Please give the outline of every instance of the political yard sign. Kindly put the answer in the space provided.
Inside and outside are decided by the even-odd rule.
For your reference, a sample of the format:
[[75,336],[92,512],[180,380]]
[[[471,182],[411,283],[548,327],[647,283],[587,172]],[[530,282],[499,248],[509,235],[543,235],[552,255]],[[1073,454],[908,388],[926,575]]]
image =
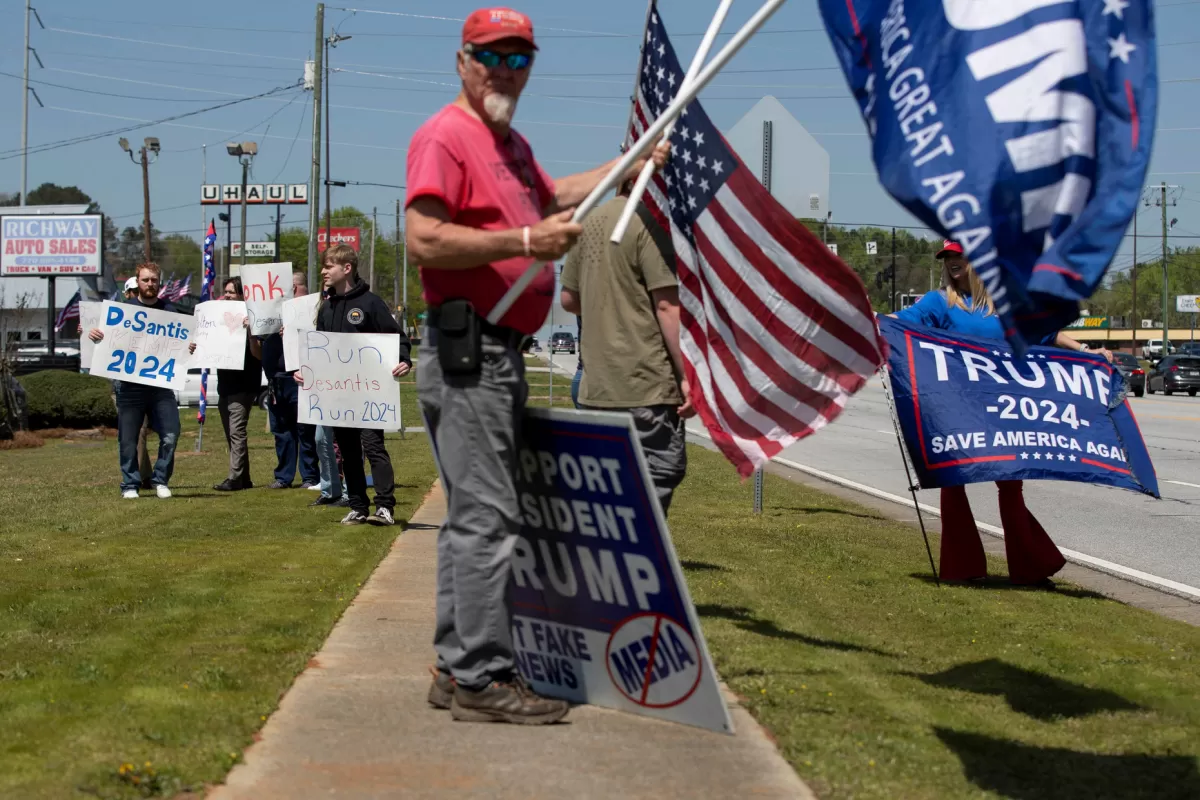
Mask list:
[[519,669],[537,691],[553,696],[727,732],[733,729],[704,640],[630,417],[624,414],[530,409],[524,420],[517,480],[522,529],[512,555],[513,642]]
[[282,326],[282,303],[293,298],[292,266],[290,262],[269,264],[247,265],[241,266],[241,276],[246,307],[250,325],[249,334],[255,336],[265,336],[278,332]]
[[309,330],[300,332],[299,375],[303,381],[299,389],[299,423],[335,427],[366,428],[394,431],[401,428],[399,383],[391,372],[400,362],[400,337],[394,334],[360,334],[324,332]]
[[184,389],[189,361],[188,345],[192,339],[194,317],[144,307],[139,304],[127,304],[104,301],[100,329],[105,337],[94,346],[90,375],[179,391]]
[[890,347],[888,370],[902,435],[922,487],[931,488],[997,480],[1061,480],[1106,484],[1159,497],[1154,468],[1128,402],[1123,376],[1098,355],[1047,347],[1032,347],[1025,356],[1018,356],[1003,341],[983,339],[908,324],[895,319],[880,318],[880,328]]
[[101,274],[103,246],[103,216],[96,214],[79,215],[12,215],[0,217],[0,276],[95,276]]

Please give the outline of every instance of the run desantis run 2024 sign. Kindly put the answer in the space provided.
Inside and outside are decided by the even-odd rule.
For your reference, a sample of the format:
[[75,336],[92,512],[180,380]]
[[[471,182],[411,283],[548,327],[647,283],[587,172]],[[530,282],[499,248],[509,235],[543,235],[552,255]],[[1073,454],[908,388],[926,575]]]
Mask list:
[[1159,497],[1155,473],[1128,400],[1123,376],[1099,355],[1037,346],[1019,357],[1003,341],[983,339],[912,325],[884,317],[878,321],[890,348],[888,371],[903,438],[922,487],[931,488],[997,480],[1060,480],[1107,484]]
[[517,483],[523,526],[512,555],[513,643],[519,670],[540,693],[730,733],[733,729],[695,613],[629,416],[610,412],[529,411],[524,419]]

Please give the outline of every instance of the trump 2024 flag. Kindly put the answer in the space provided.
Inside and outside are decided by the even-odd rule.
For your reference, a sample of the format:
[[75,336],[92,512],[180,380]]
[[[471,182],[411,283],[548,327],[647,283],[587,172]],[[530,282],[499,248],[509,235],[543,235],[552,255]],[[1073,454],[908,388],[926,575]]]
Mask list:
[[1145,0],[819,0],[829,36],[873,138],[873,155],[881,181],[892,195],[927,224],[961,244],[992,295],[1010,342],[1018,349],[1077,318],[1079,301],[1092,295],[1111,262],[1140,197],[1151,150],[1157,103],[1157,79],[1152,5]]

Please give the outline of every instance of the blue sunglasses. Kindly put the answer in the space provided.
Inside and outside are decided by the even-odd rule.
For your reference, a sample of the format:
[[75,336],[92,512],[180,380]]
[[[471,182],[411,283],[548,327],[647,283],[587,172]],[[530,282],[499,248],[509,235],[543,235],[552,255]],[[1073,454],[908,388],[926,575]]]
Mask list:
[[473,50],[469,51],[473,59],[489,69],[494,69],[502,63],[511,71],[522,71],[527,69],[531,66],[533,59],[532,54],[522,53],[513,53],[503,54],[488,50]]

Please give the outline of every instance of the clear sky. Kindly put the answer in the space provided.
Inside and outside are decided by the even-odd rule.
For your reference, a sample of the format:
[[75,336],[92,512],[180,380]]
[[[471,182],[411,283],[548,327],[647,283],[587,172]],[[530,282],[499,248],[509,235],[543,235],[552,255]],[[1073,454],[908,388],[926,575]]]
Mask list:
[[[156,0],[36,0],[46,31],[33,22],[32,43],[46,68],[33,64],[31,76],[45,109],[31,101],[30,145],[37,145],[191,111],[298,82],[313,48],[315,3],[304,0]],[[463,18],[479,0],[371,0],[365,7],[394,15],[355,13],[327,7],[327,26],[351,38],[334,50],[333,107],[333,176],[338,179],[401,185],[405,179],[405,147],[415,128],[457,91],[452,66]],[[524,0],[513,4],[533,18],[542,50],[516,119],[552,176],[589,168],[613,156],[623,136],[646,5],[644,0]],[[831,204],[835,223],[916,224],[877,184],[859,112],[847,92],[813,0],[790,0],[701,97],[712,119],[726,131],[765,93],[777,96],[831,153]],[[239,168],[223,147],[228,140],[257,140],[260,148],[252,182],[307,183],[311,142],[311,93],[294,91],[124,134],[134,143],[149,135],[160,137],[164,152],[151,169],[152,220],[160,230],[199,234],[203,219],[198,197],[206,143],[208,183],[239,182]],[[1160,109],[1150,181],[1181,185],[1181,199],[1171,211],[1179,244],[1200,243],[1200,69],[1194,56],[1200,45],[1200,0],[1166,0],[1158,5]],[[119,149],[117,132],[89,142],[29,156],[29,189],[47,181],[78,186],[96,199],[119,226],[139,224],[142,202],[140,172]],[[21,82],[0,74],[4,113],[0,115],[0,192],[19,189]],[[659,5],[682,62],[688,62],[717,0],[661,0]],[[0,72],[20,76],[24,0],[0,0]],[[400,189],[360,186],[334,190],[334,205],[378,206],[391,220]],[[732,32],[758,8],[758,0],[738,0],[724,30]],[[1140,233],[1148,238],[1158,232],[1159,209],[1142,209]],[[262,238],[273,211],[251,209],[252,238]],[[304,207],[286,208],[284,224],[307,221]],[[1127,238],[1116,268],[1128,267],[1131,239]],[[1157,252],[1156,240],[1139,239],[1140,253]]]

